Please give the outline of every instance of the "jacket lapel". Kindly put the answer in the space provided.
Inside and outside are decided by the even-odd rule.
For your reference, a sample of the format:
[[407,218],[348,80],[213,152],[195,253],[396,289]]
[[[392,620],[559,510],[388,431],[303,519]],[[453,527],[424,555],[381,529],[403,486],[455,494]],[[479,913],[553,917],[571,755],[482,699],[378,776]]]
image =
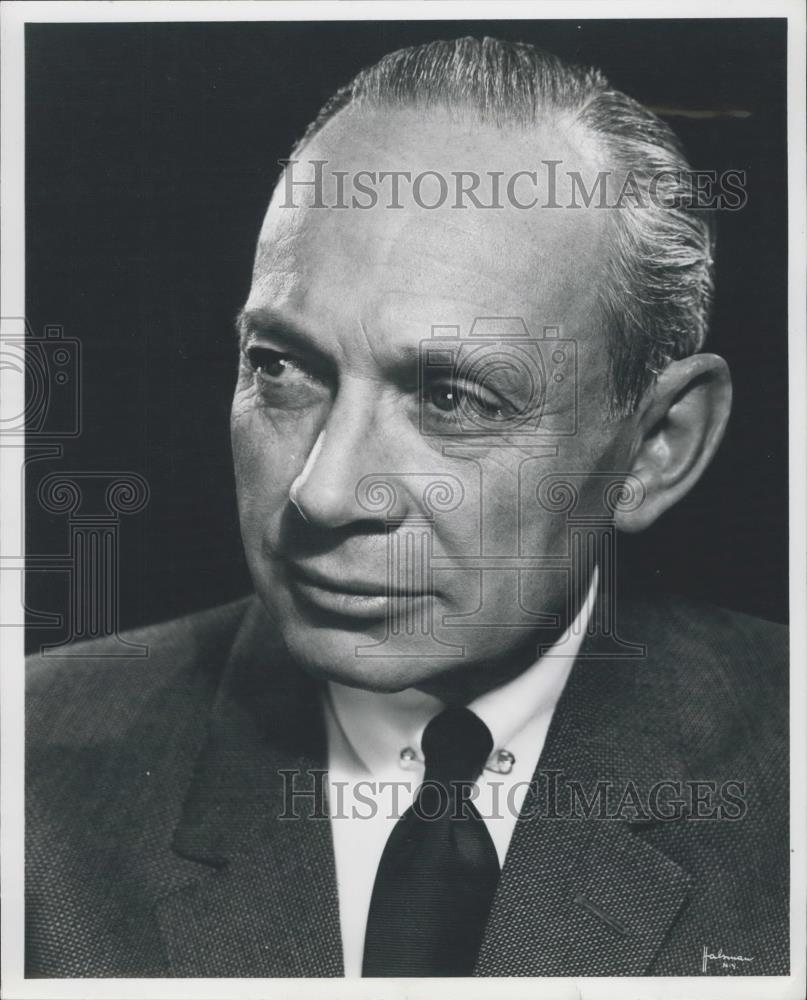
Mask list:
[[343,975],[335,870],[324,778],[324,734],[315,684],[300,671],[292,668],[260,603],[254,600],[237,635],[210,720],[208,733],[174,838],[174,850],[192,867],[192,876],[183,887],[160,900],[156,911],[170,968],[173,976],[311,977]]
[[[557,707],[534,779],[537,794],[529,793],[511,841],[476,970],[476,975],[570,976],[641,975],[646,972],[687,896],[690,880],[686,872],[651,843],[655,823],[624,808],[621,818],[611,818],[625,790],[634,788],[644,804],[650,787],[659,780],[682,780],[686,777],[669,720],[671,702],[665,692],[673,665],[654,661],[652,654],[642,660],[589,660],[593,647],[586,643]],[[596,803],[588,820],[578,805],[574,817],[567,788],[576,780],[592,803],[599,783],[605,781],[609,796],[603,817]]]

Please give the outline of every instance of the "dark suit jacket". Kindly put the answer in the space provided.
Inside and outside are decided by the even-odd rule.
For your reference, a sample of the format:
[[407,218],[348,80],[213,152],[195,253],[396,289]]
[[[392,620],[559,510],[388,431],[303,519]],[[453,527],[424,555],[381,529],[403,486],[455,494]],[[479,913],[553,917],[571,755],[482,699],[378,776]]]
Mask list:
[[[331,829],[327,819],[278,819],[284,808],[282,770],[324,768],[324,737],[315,684],[290,665],[260,603],[254,598],[135,633],[133,640],[150,646],[148,658],[105,658],[105,640],[84,646],[77,658],[34,658],[29,675],[27,783],[27,975],[55,977],[242,976],[337,976],[343,974]],[[749,963],[707,959],[706,974],[784,974],[788,973],[788,899],[787,647],[785,629],[744,616],[675,599],[644,600],[620,607],[621,633],[647,644],[646,659],[578,660],[555,713],[538,768],[579,782],[590,793],[601,780],[622,791],[630,781],[643,797],[657,781],[743,782],[746,810],[741,818],[646,820],[634,815],[520,819],[511,842],[475,972],[484,976],[703,975],[704,952],[754,959]]]

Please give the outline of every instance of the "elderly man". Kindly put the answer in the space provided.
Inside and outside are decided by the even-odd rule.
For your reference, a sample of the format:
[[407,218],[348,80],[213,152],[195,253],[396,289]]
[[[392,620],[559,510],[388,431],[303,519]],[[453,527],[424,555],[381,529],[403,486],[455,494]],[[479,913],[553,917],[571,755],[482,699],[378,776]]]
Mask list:
[[137,633],[149,659],[106,660],[104,642],[88,645],[81,659],[35,661],[29,681],[28,974],[50,976],[421,976],[783,974],[788,970],[786,637],[773,625],[680,599],[616,596],[617,533],[641,531],[690,490],[717,449],[730,411],[730,377],[723,359],[701,351],[707,327],[712,244],[697,185],[668,127],[593,71],[572,67],[527,45],[463,39],[394,52],[363,72],[327,104],[286,163],[260,231],[250,294],[238,318],[239,368],[231,424],[242,535],[257,597]]

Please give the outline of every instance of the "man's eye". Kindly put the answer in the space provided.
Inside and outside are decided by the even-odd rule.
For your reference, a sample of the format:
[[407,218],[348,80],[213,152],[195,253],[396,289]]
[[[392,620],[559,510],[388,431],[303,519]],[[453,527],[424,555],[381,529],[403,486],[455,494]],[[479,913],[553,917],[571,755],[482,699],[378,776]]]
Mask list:
[[250,366],[257,375],[266,381],[277,381],[287,377],[302,374],[300,367],[290,356],[271,349],[251,347],[245,352]]
[[302,410],[320,405],[327,399],[330,390],[327,375],[316,363],[293,354],[253,343],[243,350],[243,369],[249,372],[257,406],[273,410]]
[[433,387],[427,394],[427,399],[438,409],[444,412],[453,412],[459,404],[459,395],[454,388],[446,387]]
[[471,410],[490,419],[504,418],[505,410],[500,400],[479,386],[461,386],[455,383],[430,386],[426,392],[426,400],[437,409],[445,413],[454,413],[460,410]]

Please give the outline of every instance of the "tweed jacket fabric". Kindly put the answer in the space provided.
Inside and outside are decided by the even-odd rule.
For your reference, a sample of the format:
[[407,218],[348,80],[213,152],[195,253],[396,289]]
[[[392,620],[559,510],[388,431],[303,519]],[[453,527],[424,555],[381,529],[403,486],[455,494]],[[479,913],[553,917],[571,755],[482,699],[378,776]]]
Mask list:
[[[321,773],[327,757],[317,684],[292,665],[260,603],[253,598],[131,634],[131,641],[148,645],[148,657],[113,657],[105,639],[70,651],[72,655],[32,657],[28,674],[26,975],[45,977],[320,977],[343,975],[337,892],[330,823],[310,809],[299,819],[283,818],[289,776]],[[620,633],[647,645],[645,657],[594,659],[587,639],[557,707],[530,792],[507,854],[475,971],[480,976],[784,975],[789,972],[788,897],[787,638],[783,627],[678,599],[647,597],[620,605]],[[745,807],[716,818],[705,803],[670,819],[641,808],[661,781],[739,789]],[[568,787],[576,781],[590,796],[598,782],[634,800],[614,816],[569,807]]]

